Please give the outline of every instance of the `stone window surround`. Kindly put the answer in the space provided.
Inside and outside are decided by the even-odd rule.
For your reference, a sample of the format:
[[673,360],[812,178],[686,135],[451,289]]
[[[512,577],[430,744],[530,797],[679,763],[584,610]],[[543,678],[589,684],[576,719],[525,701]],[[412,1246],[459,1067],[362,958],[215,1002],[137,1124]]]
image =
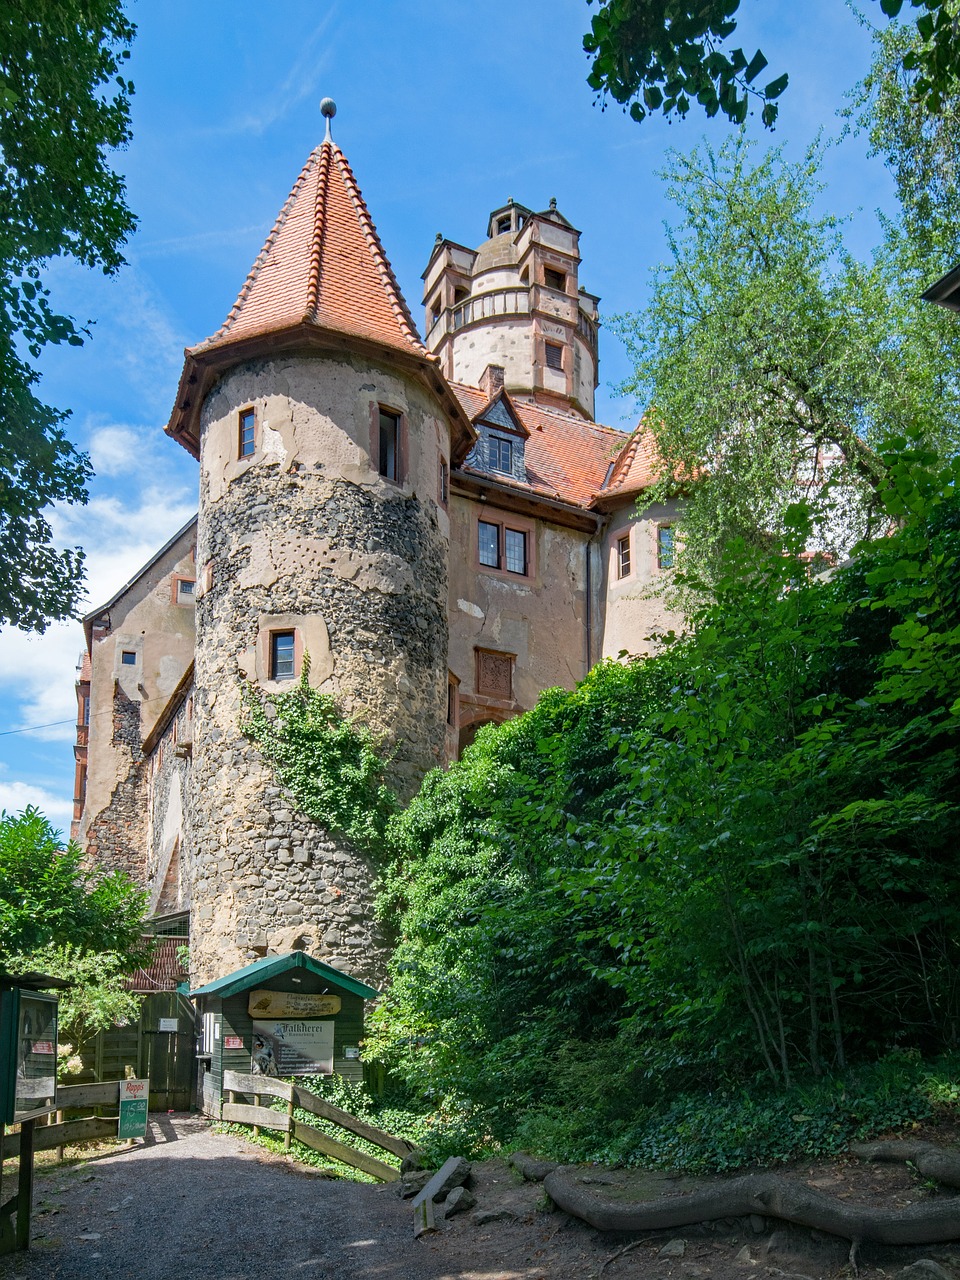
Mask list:
[[[407,415],[402,409],[388,403],[372,402],[370,408],[370,451],[371,465],[380,479],[391,485],[402,487],[407,483],[409,458]],[[380,472],[379,467],[380,445],[380,416],[381,412],[395,416],[397,420],[397,474],[396,479]]]
[[[476,512],[476,525],[473,537],[473,561],[472,566],[475,571],[491,575],[514,582],[532,582],[536,576],[536,524],[533,520],[481,506]],[[526,540],[526,573],[520,574],[502,568],[481,564],[479,556],[479,522],[497,525],[500,529],[501,559],[503,555],[503,534],[505,529],[525,534]]]
[[[259,448],[260,424],[255,404],[247,404],[238,410],[237,423],[237,457],[240,461],[253,457]],[[249,450],[244,450],[244,425],[245,419],[248,414],[253,416],[253,425],[252,446]]]
[[[302,630],[293,622],[285,618],[277,617],[262,620],[257,639],[256,650],[256,674],[257,682],[261,687],[273,692],[282,692],[290,689],[299,678],[302,670],[304,647]],[[273,638],[274,634],[294,632],[294,679],[273,680],[271,673]]]
[[[171,600],[173,604],[184,606],[194,606],[197,597],[196,586],[196,575],[174,573],[171,577]],[[181,597],[180,582],[194,583],[194,592]]]
[[[270,630],[269,641],[269,670],[270,678],[277,683],[295,681],[298,673],[297,652],[297,634],[296,629],[288,628]],[[277,670],[282,657],[285,661],[289,656],[292,660],[292,668],[289,675],[278,675]],[[292,653],[289,652],[287,644],[283,646],[284,651],[281,655],[280,640],[292,641]]]
[[[636,525],[628,523],[611,531],[609,542],[609,581],[616,584],[630,582],[637,577],[638,569],[634,531]],[[629,547],[629,571],[621,576],[620,569],[619,544],[623,539],[627,539]]]

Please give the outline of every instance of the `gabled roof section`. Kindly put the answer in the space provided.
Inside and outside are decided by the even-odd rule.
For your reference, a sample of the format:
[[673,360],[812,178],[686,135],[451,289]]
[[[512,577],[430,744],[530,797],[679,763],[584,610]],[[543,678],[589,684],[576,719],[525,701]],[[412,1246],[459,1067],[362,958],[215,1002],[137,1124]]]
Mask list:
[[[498,481],[522,491],[588,509],[614,458],[627,442],[624,432],[592,422],[573,414],[531,403],[518,398],[510,398],[510,406],[528,433],[525,448],[527,484],[497,476]],[[490,404],[481,390],[453,382],[452,387],[471,420],[476,422]]]
[[375,997],[379,994],[376,990],[299,950],[280,956],[266,957],[190,992],[191,998],[201,995],[213,995],[224,998],[252,988],[264,981],[291,970],[303,969],[365,999]]
[[663,469],[653,434],[641,421],[613,461],[609,474],[594,496],[592,505],[599,509],[608,509],[634,498],[661,478]]
[[526,439],[530,433],[521,419],[507,392],[501,389],[472,419],[474,425],[481,423],[494,428],[514,433]]
[[311,153],[222,327],[211,337],[189,350],[196,355],[236,341],[306,324],[358,337],[421,356],[426,354],[349,164],[338,147],[328,138]]

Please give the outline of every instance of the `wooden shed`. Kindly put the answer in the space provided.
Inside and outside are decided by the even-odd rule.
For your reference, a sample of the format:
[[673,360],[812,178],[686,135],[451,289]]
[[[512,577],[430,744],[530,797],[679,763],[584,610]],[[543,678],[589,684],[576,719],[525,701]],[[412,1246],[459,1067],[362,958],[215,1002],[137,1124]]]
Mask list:
[[299,950],[282,956],[267,957],[191,992],[202,1020],[200,1106],[208,1114],[219,1114],[225,1070],[276,1076],[336,1074],[359,1084],[364,1076],[359,1050],[364,1028],[364,1001],[378,996],[378,991]]

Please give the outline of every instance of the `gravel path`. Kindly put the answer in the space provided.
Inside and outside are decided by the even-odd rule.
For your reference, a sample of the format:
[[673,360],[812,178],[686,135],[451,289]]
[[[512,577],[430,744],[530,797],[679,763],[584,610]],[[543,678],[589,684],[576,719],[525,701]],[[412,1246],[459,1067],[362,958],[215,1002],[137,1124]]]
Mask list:
[[5,1258],[0,1271],[19,1280],[330,1280],[453,1280],[465,1272],[446,1269],[429,1242],[413,1240],[411,1208],[387,1188],[325,1179],[298,1172],[286,1162],[232,1136],[214,1134],[203,1120],[188,1116],[153,1117],[146,1144],[40,1174],[35,1184],[34,1241],[30,1253]]

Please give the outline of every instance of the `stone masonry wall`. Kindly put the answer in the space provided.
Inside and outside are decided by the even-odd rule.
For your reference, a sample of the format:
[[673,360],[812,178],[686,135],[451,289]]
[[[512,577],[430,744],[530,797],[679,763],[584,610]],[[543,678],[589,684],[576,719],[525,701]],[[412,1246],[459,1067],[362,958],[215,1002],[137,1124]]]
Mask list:
[[143,883],[146,818],[146,771],[140,748],[141,703],[130,699],[117,684],[114,691],[111,744],[125,762],[107,806],[98,813],[90,825],[86,835],[85,850],[88,858],[105,871],[122,870],[139,883]]
[[191,789],[192,722],[192,690],[188,690],[152,751],[148,763],[150,777],[147,834],[147,856],[146,879],[151,915],[190,908],[192,852],[187,807]]
[[[241,734],[242,685],[249,680],[268,691],[284,692],[292,683],[271,681],[268,667],[270,630],[293,629],[310,658],[310,684],[334,695],[345,713],[359,717],[381,737],[390,759],[390,782],[409,795],[427,768],[442,761],[445,735],[447,636],[447,519],[434,498],[439,461],[446,447],[447,427],[426,391],[391,371],[339,357],[302,357],[240,365],[223,379],[205,405],[201,465],[193,795],[194,868],[191,953],[195,981],[208,981],[265,954],[301,947],[375,986],[382,978],[387,950],[372,916],[373,867],[342,841],[331,839],[281,792],[254,744]],[[405,415],[407,480],[392,485],[371,464],[371,430],[379,404]],[[258,414],[258,450],[252,459],[236,459],[237,412],[250,403]]]

